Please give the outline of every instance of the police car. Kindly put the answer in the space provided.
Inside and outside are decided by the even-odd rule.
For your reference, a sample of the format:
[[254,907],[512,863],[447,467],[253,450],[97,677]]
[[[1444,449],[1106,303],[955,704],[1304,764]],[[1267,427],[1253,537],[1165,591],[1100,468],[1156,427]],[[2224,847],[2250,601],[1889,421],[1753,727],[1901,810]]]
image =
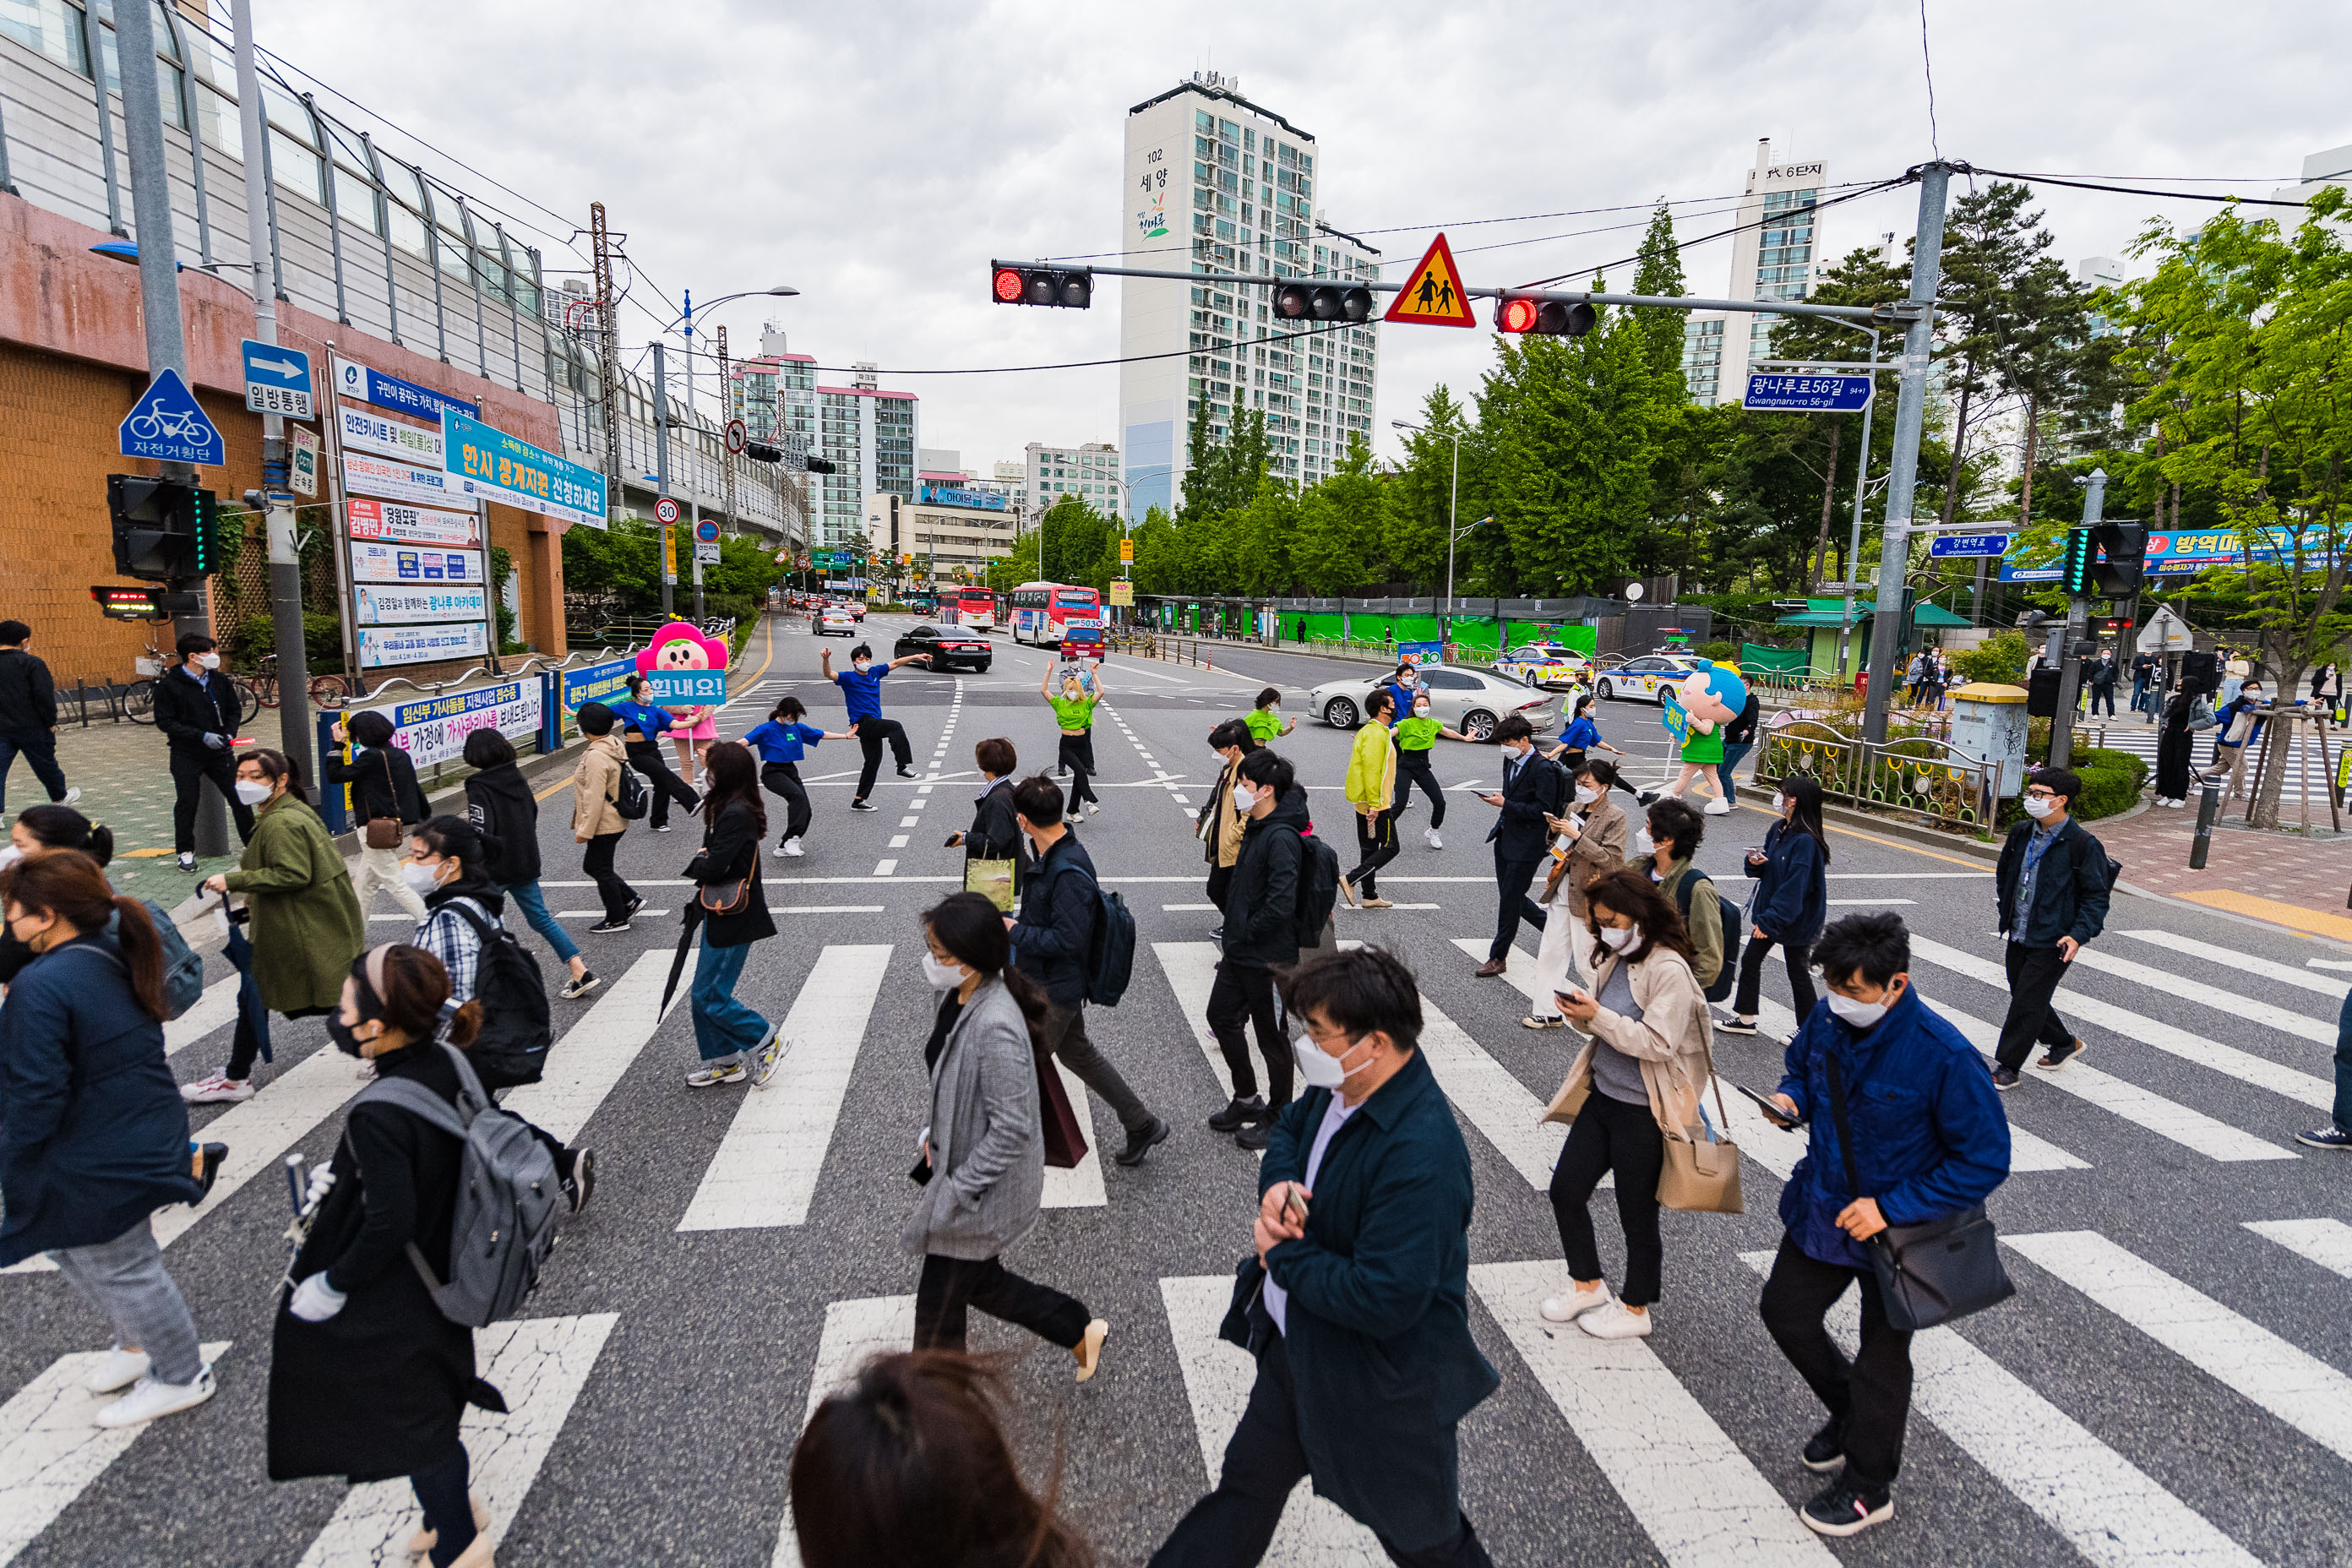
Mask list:
[[1563,644],[1538,641],[1509,651],[1494,663],[1495,673],[1521,680],[1527,684],[1555,689],[1583,687],[1588,682],[1590,665],[1584,654]]
[[1601,700],[1638,700],[1664,704],[1664,689],[1677,685],[1695,671],[1710,667],[1707,660],[1690,655],[1648,655],[1632,659],[1598,676],[1593,691]]

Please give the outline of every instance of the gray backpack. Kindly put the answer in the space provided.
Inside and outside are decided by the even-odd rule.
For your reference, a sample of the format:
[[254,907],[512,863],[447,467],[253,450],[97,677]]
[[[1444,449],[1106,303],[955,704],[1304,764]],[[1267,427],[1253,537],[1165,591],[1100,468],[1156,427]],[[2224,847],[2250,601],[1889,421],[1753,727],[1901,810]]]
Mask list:
[[413,1240],[406,1251],[441,1313],[453,1322],[477,1329],[517,1315],[533,1289],[567,1206],[551,1153],[528,1121],[493,1103],[463,1051],[442,1042],[460,1078],[459,1102],[456,1108],[420,1083],[398,1079],[377,1079],[353,1102],[394,1104],[463,1142],[460,1184],[455,1201],[447,1282],[439,1280]]

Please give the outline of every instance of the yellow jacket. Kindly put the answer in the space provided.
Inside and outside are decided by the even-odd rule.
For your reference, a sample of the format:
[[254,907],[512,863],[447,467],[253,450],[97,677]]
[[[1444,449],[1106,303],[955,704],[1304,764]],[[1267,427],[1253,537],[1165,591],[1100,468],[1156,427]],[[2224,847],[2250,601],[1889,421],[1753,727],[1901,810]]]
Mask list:
[[1369,719],[1357,731],[1345,775],[1344,792],[1352,807],[1359,811],[1386,811],[1393,802],[1397,757],[1389,727]]

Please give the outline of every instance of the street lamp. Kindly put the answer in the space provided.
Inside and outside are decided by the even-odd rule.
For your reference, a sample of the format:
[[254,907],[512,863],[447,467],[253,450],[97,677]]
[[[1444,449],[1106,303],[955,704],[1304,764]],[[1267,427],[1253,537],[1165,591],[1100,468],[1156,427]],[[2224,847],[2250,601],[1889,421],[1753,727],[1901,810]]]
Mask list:
[[[694,308],[690,289],[684,292],[685,310],[682,315],[665,324],[658,330],[665,332],[683,322],[688,352],[686,374],[687,388],[686,401],[689,417],[693,413],[694,357],[692,348]],[[796,288],[782,284],[766,289],[738,291],[707,302],[704,307],[705,312],[736,300],[753,296],[780,297],[797,296],[800,292]]]
[[[1449,536],[1445,611],[1441,617],[1441,641],[1450,642],[1450,610],[1454,593],[1454,563],[1455,545],[1466,531],[1457,526],[1460,427],[1458,423],[1450,433],[1453,445],[1452,475],[1448,524]],[[1423,426],[1392,419],[1394,428],[1427,434]],[[1471,524],[1472,529],[1482,525],[1488,518]]]

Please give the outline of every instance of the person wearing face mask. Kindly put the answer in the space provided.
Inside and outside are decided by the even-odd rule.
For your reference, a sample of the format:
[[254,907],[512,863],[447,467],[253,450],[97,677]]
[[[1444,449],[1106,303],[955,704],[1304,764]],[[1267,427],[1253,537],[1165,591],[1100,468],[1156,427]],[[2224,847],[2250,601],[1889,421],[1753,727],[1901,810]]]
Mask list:
[[[267,1468],[273,1481],[341,1475],[355,1484],[407,1479],[424,1515],[408,1551],[438,1568],[491,1568],[488,1511],[468,1491],[470,1461],[460,1435],[467,1406],[504,1413],[505,1400],[477,1374],[473,1331],[442,1314],[419,1270],[446,1279],[464,1151],[459,1140],[397,1103],[362,1094],[349,1110],[310,1226],[291,1265],[275,1321],[267,1404]],[[350,963],[329,1029],[338,1049],[372,1063],[381,1079],[411,1081],[457,1108],[462,1080],[436,1036],[462,1050],[479,1028],[479,1003],[458,1006],[443,1026],[449,980],[436,959],[414,946],[384,944]]]
[[1467,742],[1469,737],[1433,718],[1430,696],[1425,689],[1415,691],[1411,709],[1397,720],[1392,730],[1397,760],[1396,793],[1391,817],[1400,819],[1417,781],[1430,801],[1430,819],[1424,830],[1424,841],[1433,851],[1444,848],[1440,832],[1447,805],[1431,764],[1434,742],[1440,737]]
[[1782,948],[1795,1016],[1801,1025],[1818,1005],[1807,952],[1827,917],[1826,869],[1831,855],[1822,816],[1820,784],[1808,774],[1792,773],[1773,798],[1773,808],[1782,818],[1769,828],[1762,847],[1748,851],[1744,867],[1747,876],[1759,881],[1751,903],[1753,927],[1740,962],[1731,1018],[1716,1021],[1718,1032],[1756,1035],[1763,962],[1775,943]]
[[1370,909],[1391,909],[1392,903],[1378,896],[1374,880],[1379,870],[1400,853],[1396,840],[1394,799],[1398,756],[1389,727],[1397,710],[1391,688],[1374,689],[1366,700],[1366,719],[1354,736],[1342,789],[1353,813],[1360,860],[1355,868],[1339,879],[1339,894],[1349,905]]
[[1024,843],[1013,801],[1015,786],[1011,776],[1017,767],[1017,752],[1011,741],[1001,737],[992,737],[975,743],[973,759],[984,784],[975,799],[972,827],[950,835],[944,847],[965,849],[967,867],[976,860],[1013,861],[1015,894],[1019,891],[1020,860]]
[[1569,811],[1548,823],[1553,833],[1547,879],[1539,899],[1528,900],[1526,917],[1540,930],[1537,964],[1538,1003],[1521,1026],[1537,1030],[1561,1027],[1564,1018],[1548,1005],[1555,994],[1567,989],[1572,974],[1590,975],[1593,960],[1584,889],[1587,883],[1624,865],[1629,828],[1625,815],[1613,800],[1616,769],[1607,760],[1592,759],[1574,776]]
[[1621,757],[1628,753],[1603,741],[1597,721],[1597,710],[1594,698],[1587,692],[1575,698],[1571,720],[1563,731],[1559,742],[1548,755],[1573,776],[1582,766],[1589,752],[1595,750],[1605,751]]
[[[1668,1136],[1704,1143],[1713,1139],[1701,1113],[1702,1096],[1712,1077],[1710,1012],[1692,968],[1685,928],[1673,903],[1642,870],[1622,866],[1595,879],[1587,889],[1589,933],[1598,945],[1592,990],[1563,989],[1554,1001],[1588,1040],[1570,1069],[1558,1103],[1574,1118],[1549,1189],[1573,1288],[1569,1294],[1542,1301],[1540,1316],[1604,1340],[1648,1337],[1654,1328],[1653,1307],[1661,1295],[1664,1257],[1657,1192]],[[1616,1205],[1625,1237],[1626,1268],[1622,1293],[1612,1299],[1602,1270],[1588,1205],[1604,1173],[1614,1173]]]
[[[239,757],[234,786],[243,801],[257,811],[256,827],[237,869],[205,879],[204,891],[244,895],[253,951],[251,973],[264,1006],[290,1019],[320,1016],[336,1006],[349,966],[364,947],[365,921],[352,884],[349,868],[315,812],[296,790],[292,764],[277,751],[261,749]],[[242,1009],[225,1070],[183,1087],[182,1093],[192,1103],[236,1102],[253,1096],[252,1068],[261,1042]]]
[[538,837],[539,806],[530,784],[520,773],[513,744],[495,729],[483,728],[467,735],[462,755],[467,766],[475,770],[464,782],[468,821],[482,840],[482,871],[495,889],[516,903],[530,929],[546,942],[567,970],[567,978],[558,994],[566,1000],[577,1000],[598,988],[602,980],[589,970],[575,942],[547,909],[541,883],[541,858]]
[[1268,686],[1256,695],[1252,711],[1243,720],[1253,738],[1261,745],[1290,733],[1296,729],[1297,720],[1284,718],[1280,711],[1281,693],[1278,688]]
[[2262,682],[2252,676],[2243,681],[2235,696],[2216,710],[2217,730],[2213,766],[2202,776],[2207,784],[2227,779],[2225,801],[2236,796],[2248,756],[2254,751],[2266,721]]
[[[394,743],[394,727],[384,714],[368,710],[333,725],[330,733],[339,748],[349,742],[361,749],[347,762],[332,748],[320,757],[320,771],[323,784],[351,786],[352,818],[363,826],[362,843],[353,878],[353,889],[364,915],[378,887],[385,888],[413,921],[424,919],[424,902],[402,877],[408,831],[431,815],[416,780],[414,765],[405,751]],[[367,846],[365,833],[386,820],[394,826],[394,842],[381,848]]]
[[184,872],[195,870],[194,820],[202,783],[208,779],[229,803],[241,840],[250,843],[255,823],[254,810],[236,795],[233,743],[242,720],[241,694],[220,668],[221,658],[213,637],[190,631],[177,640],[180,661],[154,682],[153,722],[165,738],[174,793],[173,821],[178,866]]
[[708,786],[702,807],[706,822],[702,850],[683,873],[698,889],[688,924],[700,921],[701,942],[690,995],[696,1044],[701,1065],[685,1079],[691,1088],[749,1081],[756,1088],[765,1088],[780,1065],[784,1047],[778,1026],[736,998],[734,993],[753,943],[776,934],[766,901],[759,852],[767,823],[750,749],[736,741],[714,744],[707,755]]
[[1387,950],[1370,946],[1316,954],[1285,974],[1280,988],[1307,1091],[1276,1119],[1260,1171],[1250,1258],[1242,1262],[1219,1337],[1252,1353],[1257,1369],[1247,1405],[1226,1447],[1216,1489],[1195,1503],[1150,1560],[1151,1568],[1243,1568],[1262,1561],[1297,1480],[1311,1477],[1315,1491],[1373,1531],[1391,1561],[1425,1568],[1485,1568],[1492,1562],[1460,1506],[1457,1424],[1500,1384],[1469,1331],[1466,1304],[1473,1169],[1456,1119],[1418,1044],[1423,1010],[1412,973]]
[[[1234,1134],[1241,1148],[1265,1149],[1271,1124],[1291,1100],[1293,1057],[1275,1004],[1276,973],[1297,963],[1299,885],[1307,854],[1303,836],[1310,827],[1306,793],[1297,787],[1293,765],[1268,749],[1244,757],[1230,790],[1231,805],[1244,825],[1229,892],[1224,943],[1207,1005],[1206,1018],[1232,1079],[1233,1095],[1227,1107],[1206,1119],[1211,1131]],[[1254,1023],[1266,1069],[1267,1094],[1260,1097],[1244,1028]]]
[[851,653],[853,668],[836,673],[832,667],[830,647],[821,651],[820,661],[824,678],[840,687],[845,698],[849,729],[855,731],[861,744],[863,762],[851,810],[876,811],[867,798],[877,776],[885,741],[891,747],[899,778],[914,778],[911,745],[902,725],[882,714],[879,692],[882,680],[900,664],[929,663],[930,655],[918,655],[876,663],[870,647],[860,643]]
[[[1227,909],[1229,889],[1243,837],[1247,810],[1235,806],[1234,789],[1240,763],[1260,745],[1244,721],[1226,721],[1213,728],[1207,742],[1222,761],[1220,775],[1196,816],[1196,836],[1202,838],[1208,868],[1206,894],[1221,913]],[[1211,932],[1213,939],[1222,939],[1223,929],[1222,921]]]
[[1532,727],[1523,715],[1511,714],[1497,723],[1494,734],[1503,752],[1504,783],[1501,791],[1483,793],[1477,798],[1501,810],[1486,838],[1492,843],[1498,900],[1496,931],[1486,960],[1475,972],[1479,978],[1504,975],[1518,925],[1530,903],[1526,893],[1545,858],[1553,832],[1549,825],[1561,815],[1569,794],[1567,779],[1556,765],[1535,753]]
[[2110,864],[2103,845],[2071,816],[2071,806],[2082,789],[2080,777],[2069,770],[2043,768],[2029,777],[2022,801],[2027,818],[2011,826],[1997,865],[1998,930],[2006,936],[2005,964],[2011,996],[1995,1054],[1994,1086],[2012,1089],[2036,1039],[2046,1047],[2035,1066],[2054,1072],[2084,1051],[2084,1042],[2057,1016],[2053,994],[2083,945],[2101,934],[2111,899]]
[[[1812,948],[1830,994],[1827,1007],[1810,1014],[1785,1049],[1785,1074],[1773,1099],[1789,1124],[1807,1127],[1809,1147],[1785,1184],[1777,1211],[1785,1229],[1758,1309],[1769,1333],[1826,1409],[1830,1419],[1801,1448],[1802,1464],[1834,1479],[1800,1510],[1802,1522],[1819,1533],[1847,1537],[1891,1517],[1913,1382],[1909,1333],[1890,1326],[1874,1265],[1864,1244],[1888,1226],[1925,1224],[1981,1205],[2010,1172],[2010,1128],[1977,1053],[1958,1029],[1929,1008],[1911,978],[1908,931],[1895,913],[1848,916],[1827,925]],[[1859,1287],[1859,1352],[1850,1360],[1827,1331],[1824,1318],[1851,1288]],[[1857,1146],[1843,1150],[1830,1085],[1833,1063]],[[1854,1193],[1846,1173],[1849,1155],[1864,1193]]]
[[1694,976],[1703,989],[1714,986],[1726,963],[1724,920],[1720,893],[1710,878],[1695,868],[1695,858],[1705,838],[1705,815],[1678,799],[1662,798],[1649,808],[1644,825],[1636,833],[1626,865],[1646,872],[1663,897],[1675,903],[1683,919],[1690,946],[1689,959]]
[[675,740],[681,766],[692,770],[693,738],[689,731],[700,726],[686,723],[672,710],[646,702],[650,683],[644,675],[633,674],[626,678],[625,700],[605,704],[614,718],[628,764],[646,778],[651,795],[650,828],[656,833],[669,831],[668,818],[673,800],[689,813],[698,808],[699,795],[670,765],[660,742],[675,725],[681,728]]
[[1090,684],[1083,683],[1076,671],[1066,671],[1060,678],[1057,696],[1051,669],[1041,680],[1039,693],[1053,708],[1059,734],[1058,768],[1072,777],[1068,799],[1071,822],[1078,821],[1082,804],[1087,816],[1100,813],[1101,804],[1089,781],[1097,767],[1090,736],[1097,704],[1107,694],[1097,673]]
[[964,1350],[968,1310],[973,1307],[1073,1352],[1080,1384],[1094,1376],[1109,1325],[1073,1297],[1006,1270],[999,1256],[1035,1226],[1043,1196],[1044,1152],[1035,1039],[1045,1025],[1049,1003],[1035,983],[1009,965],[1009,938],[999,910],[983,894],[952,893],[926,912],[923,972],[940,998],[924,1055],[931,1092],[916,1177],[923,1189],[900,1234],[903,1249],[922,1259],[915,1306],[914,1350]]

